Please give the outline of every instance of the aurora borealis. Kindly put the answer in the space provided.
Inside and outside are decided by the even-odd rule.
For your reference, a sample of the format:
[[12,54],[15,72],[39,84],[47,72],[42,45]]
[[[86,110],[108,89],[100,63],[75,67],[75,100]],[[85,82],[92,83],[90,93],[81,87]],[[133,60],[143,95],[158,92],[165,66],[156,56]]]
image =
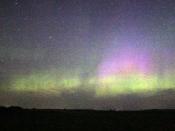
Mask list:
[[49,108],[79,108],[116,109],[134,109],[157,108],[175,108],[175,98],[174,94],[175,90],[175,10],[175,2],[172,0],[149,0],[145,1],[133,0],[76,0],[72,1],[68,0],[16,0],[8,1],[2,0],[0,3],[0,67],[0,105],[16,105],[26,107]]

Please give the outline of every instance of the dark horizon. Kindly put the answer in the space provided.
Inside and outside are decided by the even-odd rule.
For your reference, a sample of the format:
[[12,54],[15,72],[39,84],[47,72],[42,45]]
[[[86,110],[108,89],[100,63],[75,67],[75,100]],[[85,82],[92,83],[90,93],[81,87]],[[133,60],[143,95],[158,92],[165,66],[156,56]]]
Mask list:
[[100,131],[107,130],[113,130],[126,131],[130,130],[155,131],[166,131],[173,130],[175,127],[174,122],[175,124],[175,110],[156,110],[134,111],[108,111],[86,110],[49,110],[27,109],[22,109],[18,107],[14,107],[6,109],[0,107],[0,117],[1,115],[0,122],[1,123],[0,130],[8,130],[29,131],[33,130],[34,131],[42,130],[46,131],[55,130],[74,130],[79,131],[102,130]]

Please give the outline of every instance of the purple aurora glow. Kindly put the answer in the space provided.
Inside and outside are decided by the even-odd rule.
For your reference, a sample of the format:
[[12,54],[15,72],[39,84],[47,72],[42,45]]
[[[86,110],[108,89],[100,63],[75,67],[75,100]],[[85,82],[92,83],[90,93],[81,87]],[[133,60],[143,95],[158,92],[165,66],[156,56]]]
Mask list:
[[124,47],[125,48],[119,48],[118,50],[114,51],[109,55],[103,59],[103,60],[99,67],[99,76],[102,77],[108,76],[111,75],[123,74],[134,73],[149,74],[151,73],[153,69],[152,68],[152,60],[151,56],[147,51],[139,50],[135,48],[127,47],[128,48]]

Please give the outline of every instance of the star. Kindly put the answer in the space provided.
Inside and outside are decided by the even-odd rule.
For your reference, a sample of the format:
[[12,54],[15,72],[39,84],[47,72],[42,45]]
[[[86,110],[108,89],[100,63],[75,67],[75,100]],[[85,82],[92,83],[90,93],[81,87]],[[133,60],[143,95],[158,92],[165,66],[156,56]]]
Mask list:
[[48,38],[51,40],[52,38],[53,40],[53,36],[51,34]]

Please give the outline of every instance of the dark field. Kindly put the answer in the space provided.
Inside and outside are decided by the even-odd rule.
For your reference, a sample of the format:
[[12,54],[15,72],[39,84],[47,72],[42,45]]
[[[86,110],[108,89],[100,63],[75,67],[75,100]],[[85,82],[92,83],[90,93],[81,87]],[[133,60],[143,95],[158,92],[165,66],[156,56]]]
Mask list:
[[41,109],[43,110],[35,109],[23,109],[15,107],[7,108],[2,107],[0,110],[0,131],[20,131],[18,130],[27,131],[62,131],[67,130],[74,131],[72,130],[78,131],[76,130],[87,131],[85,130],[92,131],[100,130],[111,131],[175,131],[175,110],[158,110],[136,111],[107,111],[85,110],[53,110]]

